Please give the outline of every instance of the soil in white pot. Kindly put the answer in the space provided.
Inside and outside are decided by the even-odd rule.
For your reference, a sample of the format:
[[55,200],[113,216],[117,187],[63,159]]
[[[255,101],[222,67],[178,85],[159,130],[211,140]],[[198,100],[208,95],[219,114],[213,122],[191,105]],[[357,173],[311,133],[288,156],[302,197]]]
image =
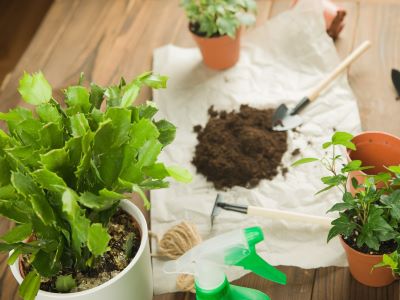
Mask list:
[[[78,285],[69,292],[76,292],[90,289],[100,285],[110,280],[127,267],[130,262],[136,254],[140,246],[141,236],[140,227],[134,218],[124,211],[119,208],[111,219],[108,226],[108,232],[111,237],[109,245],[110,250],[100,257],[95,259],[93,266],[82,271],[77,271],[71,268],[62,270],[55,276],[51,278],[43,279],[41,283],[40,290],[57,293],[55,286],[57,276],[62,275],[72,275]],[[30,271],[30,267],[27,256],[22,256],[22,273],[26,274]]]

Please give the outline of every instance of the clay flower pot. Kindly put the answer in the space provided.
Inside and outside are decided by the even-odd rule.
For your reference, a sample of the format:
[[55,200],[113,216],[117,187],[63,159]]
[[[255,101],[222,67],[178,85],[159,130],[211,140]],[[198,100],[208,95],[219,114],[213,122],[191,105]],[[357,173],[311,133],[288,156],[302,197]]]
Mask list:
[[[140,227],[142,236],[140,246],[135,256],[126,268],[110,280],[94,288],[83,291],[72,293],[53,293],[39,290],[36,299],[39,300],[103,300],[115,299],[122,300],[151,300],[153,297],[153,288],[152,273],[147,225],[145,218],[139,208],[128,200],[122,200],[120,204],[121,208],[132,216],[136,220]],[[12,273],[20,285],[23,279],[20,270],[19,259],[14,264],[10,266]]]
[[374,287],[381,287],[386,286],[390,284],[395,281],[395,277],[394,277],[390,268],[379,268],[373,269],[373,266],[381,262],[383,255],[373,255],[365,254],[356,250],[352,248],[340,237],[340,241],[345,250],[349,264],[349,268],[352,275],[357,281],[367,286]]
[[235,39],[232,38],[226,35],[222,36],[208,38],[199,36],[192,32],[192,35],[198,46],[202,54],[204,63],[210,68],[216,70],[221,70],[229,68],[235,65],[239,59],[240,53],[240,40],[241,30],[238,30]]
[[355,171],[351,173],[347,185],[349,191],[354,194],[355,190],[351,183],[351,178],[355,177],[359,183],[363,183],[365,179],[366,175],[374,175],[383,172],[388,172],[384,167],[400,164],[400,138],[384,132],[376,131],[367,131],[355,136],[352,141],[356,146],[357,151],[349,150],[347,152],[348,161],[355,160],[361,160],[364,166],[373,166],[374,168],[362,171]]

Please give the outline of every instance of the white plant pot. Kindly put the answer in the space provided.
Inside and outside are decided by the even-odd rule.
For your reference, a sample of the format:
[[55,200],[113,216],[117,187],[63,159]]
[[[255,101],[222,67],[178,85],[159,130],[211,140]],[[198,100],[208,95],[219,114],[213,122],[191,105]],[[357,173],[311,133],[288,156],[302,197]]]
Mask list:
[[[122,200],[120,206],[125,211],[131,215],[136,220],[140,226],[142,235],[139,249],[135,256],[127,267],[112,279],[106,282],[101,285],[91,289],[74,293],[52,293],[44,291],[39,291],[36,300],[80,299],[89,300],[150,300],[153,296],[153,288],[152,273],[148,235],[147,223],[141,211],[134,204],[127,200]],[[12,273],[20,285],[23,280],[17,260],[14,264],[10,266]]]

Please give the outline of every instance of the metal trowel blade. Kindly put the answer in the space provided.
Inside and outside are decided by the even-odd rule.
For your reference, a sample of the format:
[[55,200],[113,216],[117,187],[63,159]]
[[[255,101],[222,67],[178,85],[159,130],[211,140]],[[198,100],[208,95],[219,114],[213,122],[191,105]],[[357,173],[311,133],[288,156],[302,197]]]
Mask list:
[[303,123],[303,119],[298,115],[297,114],[291,115],[291,112],[285,104],[281,104],[276,110],[273,117],[273,125],[272,123],[273,128],[272,129],[276,131],[286,131],[297,127]]

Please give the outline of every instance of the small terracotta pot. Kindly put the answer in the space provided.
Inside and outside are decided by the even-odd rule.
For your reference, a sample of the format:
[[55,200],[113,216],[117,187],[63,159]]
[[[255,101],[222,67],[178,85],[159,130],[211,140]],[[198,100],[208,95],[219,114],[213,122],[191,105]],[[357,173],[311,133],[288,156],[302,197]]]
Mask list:
[[209,38],[203,37],[197,35],[192,32],[192,35],[198,46],[202,54],[204,63],[210,68],[216,70],[221,70],[229,68],[235,65],[239,59],[240,53],[240,40],[241,30],[238,29],[235,40],[226,35],[217,37],[213,37]]
[[384,132],[376,131],[367,131],[355,136],[352,141],[356,146],[356,151],[350,150],[347,151],[348,161],[357,160],[361,160],[364,166],[373,166],[374,168],[363,171],[357,171],[351,172],[347,186],[348,190],[353,194],[356,192],[351,183],[351,178],[355,177],[359,183],[363,183],[365,179],[366,175],[374,175],[383,172],[387,172],[386,167],[393,165],[400,165],[400,139],[393,135]]
[[385,267],[373,269],[373,266],[381,262],[383,255],[373,255],[365,254],[356,250],[352,248],[340,237],[341,243],[345,250],[347,257],[350,271],[352,275],[356,280],[364,285],[372,287],[381,287],[386,286],[390,284],[395,281],[395,277],[394,277],[390,268],[385,268]]

